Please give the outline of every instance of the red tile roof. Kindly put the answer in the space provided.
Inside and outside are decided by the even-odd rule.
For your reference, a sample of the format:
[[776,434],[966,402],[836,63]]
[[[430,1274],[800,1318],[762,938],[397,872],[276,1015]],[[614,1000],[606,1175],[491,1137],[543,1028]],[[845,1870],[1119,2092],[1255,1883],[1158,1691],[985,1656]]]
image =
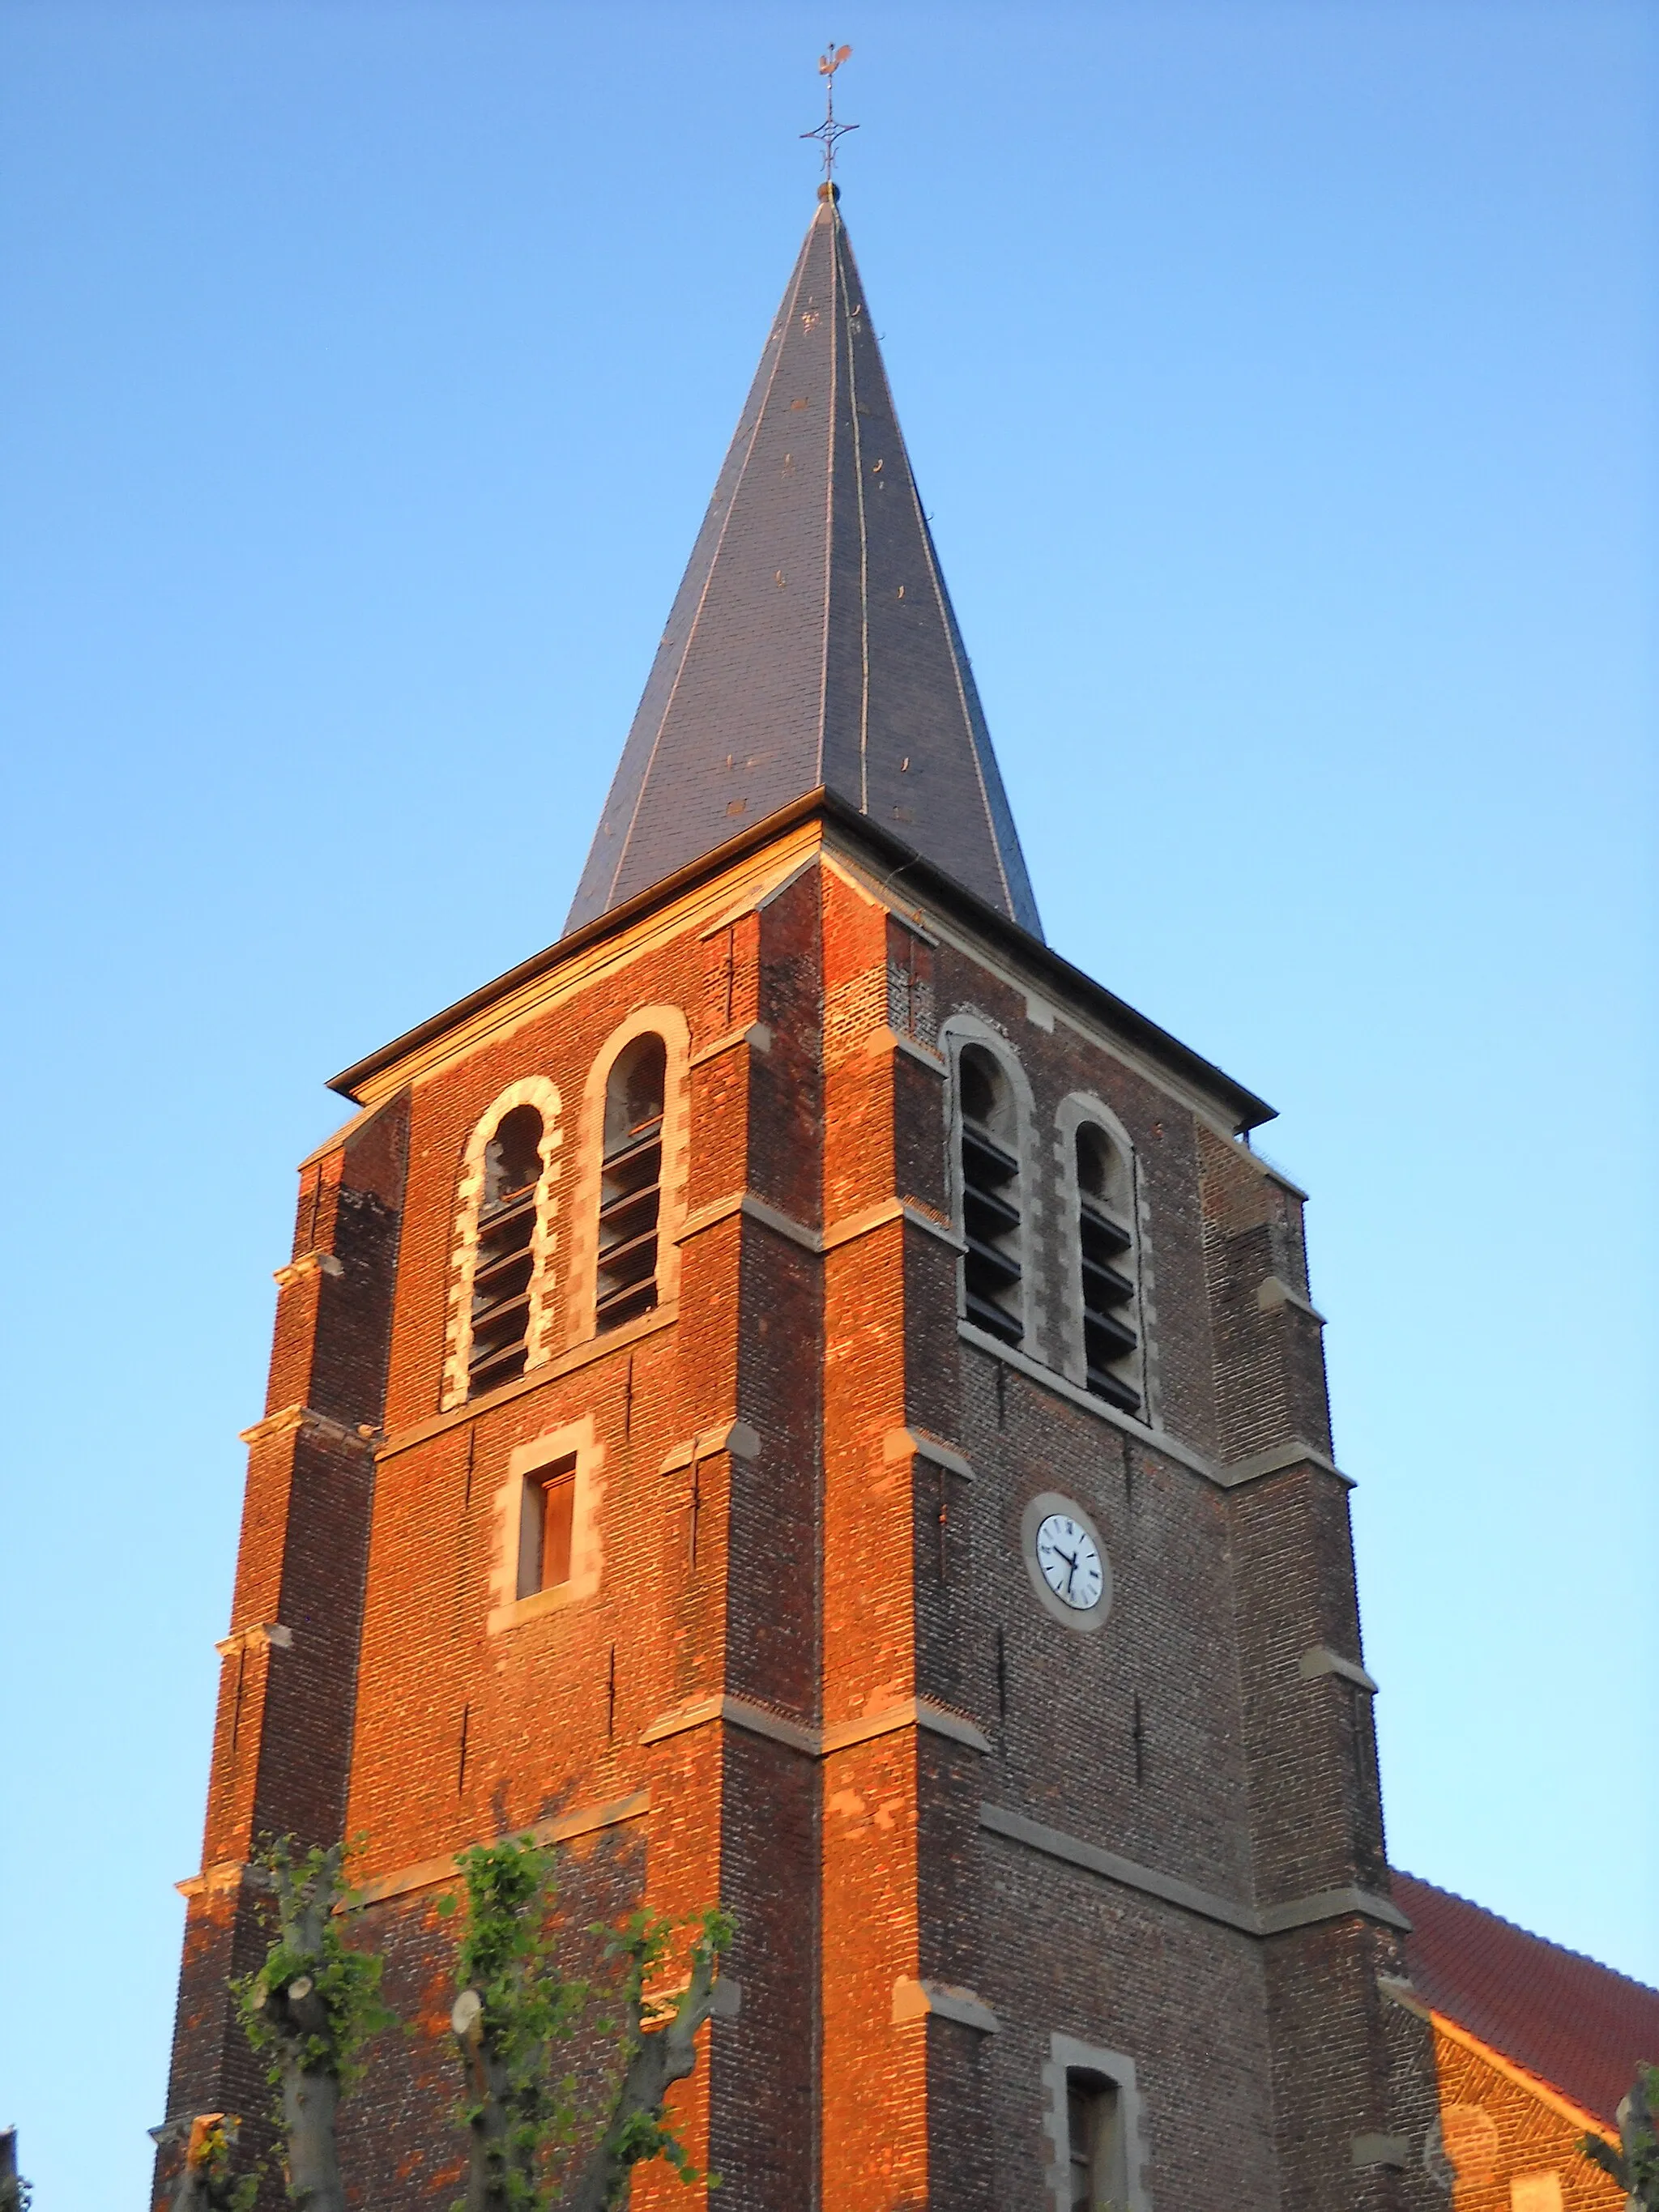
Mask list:
[[1393,1896],[1414,1924],[1407,1945],[1413,1984],[1425,2002],[1609,2126],[1640,2063],[1659,2063],[1659,1993],[1589,1959],[1537,1937],[1464,1899],[1395,1870]]

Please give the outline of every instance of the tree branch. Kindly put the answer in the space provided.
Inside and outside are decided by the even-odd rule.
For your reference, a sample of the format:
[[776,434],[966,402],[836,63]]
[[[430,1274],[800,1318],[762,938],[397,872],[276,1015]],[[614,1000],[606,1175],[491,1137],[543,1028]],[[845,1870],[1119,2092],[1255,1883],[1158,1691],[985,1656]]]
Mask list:
[[665,2024],[651,2031],[644,2024],[645,2002],[641,1992],[635,1995],[631,2054],[609,2126],[564,2201],[563,2212],[608,2212],[619,2200],[634,2163],[658,2155],[667,2140],[659,2121],[668,2087],[695,2071],[696,2034],[713,2012],[719,1948],[715,1936],[708,1931],[693,1949],[690,1977]]

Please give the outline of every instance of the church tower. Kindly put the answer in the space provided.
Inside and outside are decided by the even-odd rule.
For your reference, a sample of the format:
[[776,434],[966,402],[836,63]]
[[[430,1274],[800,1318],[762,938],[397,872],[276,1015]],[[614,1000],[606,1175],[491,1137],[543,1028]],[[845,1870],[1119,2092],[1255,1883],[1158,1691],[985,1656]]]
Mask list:
[[[1442,2201],[1423,2162],[1434,2081],[1424,2024],[1397,2001],[1404,1917],[1391,1900],[1344,1479],[1334,1463],[1297,1189],[1249,1149],[1261,1101],[1048,948],[832,186],[825,188],[785,295],[625,747],[562,939],[336,1079],[356,1116],[304,1164],[264,1419],[255,1425],[200,1872],[191,1881],[169,2115],[264,2106],[224,1992],[261,1949],[247,1866],[263,1835],[367,1838],[358,1875],[410,2038],[392,2039],[345,2113],[345,2158],[366,2207],[445,2208],[457,2191],[445,1893],[458,1850],[506,1832],[562,1840],[574,1924],[641,1899],[672,1911],[722,1899],[740,1917],[726,2003],[678,2108],[730,2212],[1394,2211]],[[690,2202],[664,2169],[640,2169],[636,2207]]]

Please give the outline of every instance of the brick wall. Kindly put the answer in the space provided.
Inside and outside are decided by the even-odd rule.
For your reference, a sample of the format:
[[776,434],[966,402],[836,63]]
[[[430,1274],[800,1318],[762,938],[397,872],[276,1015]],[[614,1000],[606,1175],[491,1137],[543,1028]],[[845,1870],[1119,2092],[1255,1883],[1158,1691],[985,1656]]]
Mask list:
[[[205,1867],[238,1867],[260,1825],[365,1834],[375,1929],[418,2028],[372,2070],[348,2134],[360,2202],[441,2206],[453,2190],[444,1932],[430,1908],[447,1856],[478,1838],[546,1822],[573,1836],[573,1894],[680,1911],[721,1897],[743,1921],[731,1968],[743,2001],[675,2103],[732,2212],[939,2206],[977,2212],[1054,2203],[1051,2038],[1127,2056],[1142,2101],[1140,2202],[1183,2212],[1423,2204],[1427,2032],[1377,1990],[1396,1972],[1367,1692],[1344,1671],[1304,1672],[1310,1649],[1361,1661],[1345,1486],[1331,1465],[1317,1318],[1310,1309],[1297,1195],[1227,1137],[1217,1102],[1027,977],[946,912],[897,913],[878,879],[811,823],[411,1054],[383,1079],[395,1096],[305,1176],[299,1257],[283,1291],[270,1405],[311,1415],[255,1432],[234,1622],[293,1625],[292,1649],[247,1643],[221,1718]],[[457,1177],[470,1132],[507,1085],[533,1076],[557,1085],[564,1134],[546,1364],[469,1405],[442,1410]],[[676,1295],[607,1338],[582,1338],[592,1243],[591,1071],[641,1006],[684,1013],[689,1144]],[[1016,1058],[1029,1094],[1026,1261],[1042,1334],[1011,1354],[958,1322],[959,1227],[951,1218],[950,1036],[964,1019]],[[1060,1372],[1077,1289],[1055,1116],[1080,1091],[1109,1107],[1135,1149],[1150,1421],[1115,1414]],[[580,1431],[592,1577],[571,1599],[520,1616],[498,1603],[515,1453]],[[246,1893],[222,1873],[193,1905],[172,2110],[244,2104],[249,2092],[212,1996]],[[1101,1532],[1115,1595],[1101,1632],[1079,1636],[1036,1602],[1020,1534],[1027,1500],[1049,1490],[1075,1499]],[[687,2201],[653,2172],[635,2202]]]
[[1583,2157],[1579,2145],[1589,2123],[1543,2088],[1443,2022],[1436,2022],[1435,2048],[1440,2085],[1439,2146],[1454,2183],[1451,2197],[1454,2212],[1510,2212],[1518,2199],[1525,2212],[1555,2212],[1550,2184],[1553,2178],[1562,2212],[1620,2212],[1626,2200],[1615,2182]]
[[[283,1269],[264,1419],[252,1428],[240,1550],[222,1672],[200,1875],[186,1887],[188,1908],[167,2121],[222,2109],[250,2115],[250,2141],[258,2147],[269,2096],[234,2018],[226,1980],[256,1966],[264,1948],[246,1869],[264,1839],[292,1833],[305,1845],[343,1833],[374,1468],[372,1437],[381,1421],[406,1156],[407,1098],[400,1095],[352,1125],[303,1170],[292,1259]],[[157,2160],[156,2191],[169,2188],[179,2151],[176,2130],[168,2131]]]

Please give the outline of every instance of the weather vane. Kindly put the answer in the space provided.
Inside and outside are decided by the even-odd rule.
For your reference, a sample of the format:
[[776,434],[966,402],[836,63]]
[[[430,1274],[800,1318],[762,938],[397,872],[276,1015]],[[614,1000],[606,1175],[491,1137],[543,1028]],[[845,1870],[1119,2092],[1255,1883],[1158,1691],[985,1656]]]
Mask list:
[[832,185],[836,144],[842,137],[860,126],[855,124],[836,123],[834,107],[834,80],[836,72],[850,58],[852,48],[845,43],[836,49],[832,40],[819,60],[817,67],[826,83],[826,114],[824,121],[814,130],[800,134],[801,137],[822,141],[824,181]]

